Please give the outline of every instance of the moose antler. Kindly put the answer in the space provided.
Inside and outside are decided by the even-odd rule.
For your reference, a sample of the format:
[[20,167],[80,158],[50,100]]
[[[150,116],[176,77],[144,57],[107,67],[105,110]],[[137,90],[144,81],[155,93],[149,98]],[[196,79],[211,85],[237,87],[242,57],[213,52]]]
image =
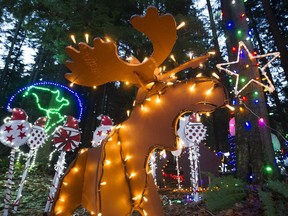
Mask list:
[[134,16],[131,18],[131,22],[135,29],[139,30],[149,37],[153,44],[154,51],[150,58],[146,61],[138,64],[132,64],[121,60],[117,53],[116,45],[112,42],[105,42],[99,38],[94,38],[94,48],[84,43],[79,43],[79,51],[70,46],[66,48],[67,54],[71,57],[73,61],[67,61],[67,67],[73,72],[64,76],[73,83],[88,86],[96,86],[113,81],[122,81],[131,83],[140,86],[139,80],[141,80],[142,84],[146,84],[155,80],[154,71],[165,59],[171,51],[176,41],[176,28],[175,21],[172,15],[165,15],[159,16],[157,9],[153,7],[149,7],[145,16]]
[[79,43],[79,50],[69,46],[66,49],[67,54],[71,57],[73,61],[67,61],[66,65],[73,73],[64,74],[66,78],[73,83],[86,86],[96,86],[115,81],[119,81],[128,82],[139,87],[146,87],[147,84],[160,80],[162,82],[169,81],[169,77],[174,74],[189,67],[195,68],[208,59],[208,56],[204,56],[196,59],[193,59],[165,74],[160,76],[156,74],[158,68],[171,52],[176,40],[176,22],[171,14],[159,15],[157,9],[154,7],[149,7],[145,16],[134,15],[130,21],[134,28],[143,33],[150,39],[153,45],[153,53],[147,61],[141,62],[133,61],[133,63],[124,61],[118,56],[116,44],[112,42],[106,42],[99,38],[94,38],[94,48],[84,43]]

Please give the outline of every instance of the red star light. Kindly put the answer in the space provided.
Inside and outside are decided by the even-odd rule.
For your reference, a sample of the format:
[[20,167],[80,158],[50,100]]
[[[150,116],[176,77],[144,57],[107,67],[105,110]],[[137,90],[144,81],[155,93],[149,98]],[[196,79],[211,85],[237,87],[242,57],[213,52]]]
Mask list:
[[98,131],[97,134],[99,136],[101,136],[102,135],[102,131]]
[[[239,43],[237,59],[236,61],[224,63],[217,64],[216,66],[219,71],[224,70],[227,74],[231,75],[236,76],[236,81],[234,89],[235,93],[235,96],[237,96],[249,85],[253,82],[263,87],[271,93],[275,90],[274,86],[269,78],[266,74],[265,70],[270,64],[273,61],[278,57],[281,56],[279,52],[270,53],[263,55],[255,55],[251,54],[245,44],[241,41]],[[239,74],[224,67],[222,66],[225,66],[234,65],[239,63],[241,51],[244,52],[241,48],[245,49],[248,55],[250,60],[256,59],[265,58],[269,56],[273,56],[273,58],[268,61],[263,67],[257,67],[260,69],[261,73],[266,79],[268,83],[268,85],[254,79],[250,79],[239,91]]]
[[22,124],[18,125],[17,126],[17,130],[23,131],[21,130],[24,129],[26,127]]
[[14,141],[12,140],[16,139],[12,136],[14,135],[9,135],[11,136],[7,136],[7,141],[12,142]]
[[12,125],[8,126],[5,126],[5,130],[3,130],[8,132],[8,133],[12,130],[13,130],[11,126]]
[[25,132],[19,132],[21,133],[17,136],[20,137],[22,140],[25,136],[26,138],[26,136]]

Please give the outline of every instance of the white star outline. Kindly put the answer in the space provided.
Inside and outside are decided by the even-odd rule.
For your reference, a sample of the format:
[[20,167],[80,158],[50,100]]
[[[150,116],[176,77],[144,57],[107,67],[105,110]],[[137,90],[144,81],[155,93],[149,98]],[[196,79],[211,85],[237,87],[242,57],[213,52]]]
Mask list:
[[[240,41],[239,43],[238,50],[237,60],[232,62],[222,63],[216,65],[216,66],[219,71],[224,70],[227,74],[231,75],[236,76],[236,82],[234,88],[234,92],[236,97],[237,96],[249,85],[253,82],[263,87],[271,93],[275,90],[275,88],[266,73],[265,70],[270,64],[273,61],[278,57],[280,57],[280,52],[269,53],[261,55],[253,56],[249,51],[244,42]],[[268,83],[268,85],[266,85],[254,79],[250,79],[248,83],[246,83],[238,92],[239,74],[236,73],[228,69],[223,67],[224,66],[235,64],[239,63],[240,57],[241,48],[245,49],[249,57],[249,59],[253,59],[264,58],[270,56],[275,56],[267,62],[263,67],[257,67],[260,69],[261,73],[266,79]]]

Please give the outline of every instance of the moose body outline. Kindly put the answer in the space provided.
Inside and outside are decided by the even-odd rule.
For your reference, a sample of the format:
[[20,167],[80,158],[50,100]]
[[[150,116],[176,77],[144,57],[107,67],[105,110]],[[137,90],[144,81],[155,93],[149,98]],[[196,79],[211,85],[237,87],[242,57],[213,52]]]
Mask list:
[[[189,111],[198,112],[210,112],[226,103],[227,93],[224,87],[218,80],[204,77],[194,78],[187,81],[177,82],[172,75],[188,67],[195,68],[208,59],[208,55],[194,59],[163,75],[159,75],[158,67],[170,53],[176,38],[176,26],[172,15],[159,16],[156,8],[149,7],[144,17],[136,16],[132,17],[132,25],[137,26],[150,38],[153,44],[154,51],[150,59],[145,62],[132,64],[127,68],[122,68],[118,75],[118,80],[133,83],[139,87],[134,107],[129,118],[121,124],[115,126],[107,138],[98,147],[79,150],[78,156],[67,170],[62,180],[61,186],[58,190],[50,215],[71,215],[75,209],[81,206],[85,208],[93,215],[111,216],[116,215],[132,215],[134,209],[144,215],[164,215],[158,193],[148,166],[149,155],[155,148],[170,150],[177,150],[177,123],[182,114]],[[109,81],[115,81],[110,77],[114,74],[104,74],[100,81],[96,78],[85,77],[85,73],[95,74],[101,71],[101,65],[97,64],[97,54],[102,53],[105,57],[105,53],[95,49],[104,49],[106,43],[108,47],[106,54],[111,54],[111,44],[96,38],[94,42],[94,48],[82,44],[79,51],[71,47],[67,47],[67,52],[74,61],[67,64],[73,73],[65,76],[74,83],[92,86],[102,84]],[[160,24],[169,29],[164,41],[160,35],[155,33]],[[120,63],[114,56],[109,64],[102,66],[115,68]],[[96,62],[91,63],[94,57]],[[103,71],[108,71],[105,67]],[[147,101],[148,97],[152,101]]]

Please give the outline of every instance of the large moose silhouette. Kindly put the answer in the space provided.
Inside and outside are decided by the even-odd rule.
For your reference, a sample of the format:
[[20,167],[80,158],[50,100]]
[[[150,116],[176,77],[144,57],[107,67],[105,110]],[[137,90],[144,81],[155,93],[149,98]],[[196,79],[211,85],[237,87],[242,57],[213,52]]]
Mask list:
[[147,61],[139,62],[135,57],[129,62],[121,60],[117,53],[117,46],[112,42],[107,42],[98,38],[94,39],[94,48],[84,43],[79,43],[79,50],[69,46],[66,51],[73,61],[67,61],[67,67],[73,72],[65,75],[67,79],[76,84],[87,86],[96,86],[113,81],[120,81],[132,83],[138,87],[138,91],[134,105],[129,118],[121,124],[115,126],[107,138],[97,148],[80,149],[78,156],[68,168],[56,195],[52,209],[51,215],[71,215],[75,209],[80,206],[85,208],[93,215],[114,216],[131,215],[136,210],[142,215],[160,216],[164,214],[162,208],[161,202],[148,165],[149,155],[155,148],[173,150],[177,149],[177,123],[183,112],[191,111],[196,112],[211,112],[217,107],[225,106],[226,100],[226,90],[218,80],[205,77],[193,78],[187,81],[179,81],[175,79],[175,73],[190,67],[195,68],[208,59],[209,55],[193,59],[174,69],[162,74],[158,68],[170,53],[176,40],[176,26],[174,18],[170,14],[159,15],[157,9],[149,6],[145,16],[133,16],[130,21],[134,28],[148,36],[153,45],[153,53]]

